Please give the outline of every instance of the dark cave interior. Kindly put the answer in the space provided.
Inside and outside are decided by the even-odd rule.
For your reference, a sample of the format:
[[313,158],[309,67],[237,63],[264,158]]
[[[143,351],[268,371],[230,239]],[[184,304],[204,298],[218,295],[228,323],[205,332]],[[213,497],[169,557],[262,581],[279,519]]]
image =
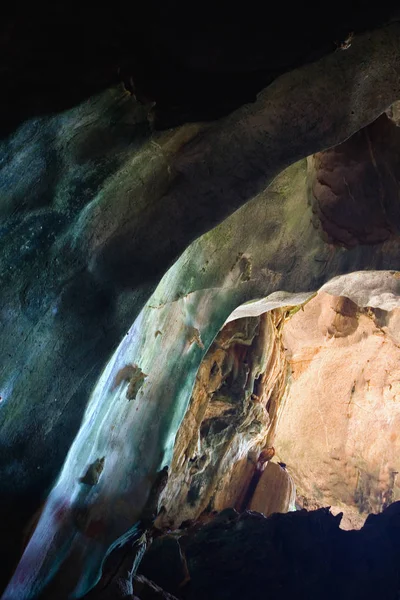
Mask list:
[[[0,591],[3,600],[88,598],[94,600],[118,598],[179,600],[380,598],[394,600],[400,597],[400,492],[397,485],[397,323],[400,294],[399,268],[400,40],[398,1],[275,4],[252,0],[235,7],[224,0],[186,3],[181,0],[134,2],[115,1],[104,5],[20,3],[2,9],[0,36],[2,91],[0,102],[0,468]],[[336,419],[328,409],[334,402],[308,365],[326,351],[334,356],[323,377],[336,370],[347,395]],[[301,398],[300,379],[309,396],[326,394],[326,405],[297,416],[294,400]],[[307,457],[308,428],[315,432],[313,458]],[[354,378],[350,354],[363,366]],[[311,333],[300,349],[299,340],[305,330]],[[375,359],[377,372],[365,375]],[[345,357],[338,368],[335,351]]]
[[84,4],[70,5],[37,3],[21,8],[17,2],[4,12],[0,28],[0,45],[2,57],[2,133],[8,133],[27,118],[61,111],[71,107],[121,81],[134,90],[138,98],[147,103],[155,103],[155,128],[167,128],[191,121],[211,120],[224,116],[242,104],[254,101],[257,93],[281,74],[336,50],[352,32],[359,33],[383,25],[398,17],[398,4],[394,0],[375,3],[337,1],[326,9],[315,2],[290,4],[268,3],[252,0],[235,8],[228,1],[189,3],[177,0],[128,3],[120,0],[94,8]]

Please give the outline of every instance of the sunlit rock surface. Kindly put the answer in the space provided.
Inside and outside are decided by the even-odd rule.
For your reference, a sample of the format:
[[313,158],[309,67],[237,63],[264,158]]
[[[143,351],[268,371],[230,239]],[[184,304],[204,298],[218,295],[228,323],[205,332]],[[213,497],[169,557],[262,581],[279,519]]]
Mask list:
[[284,513],[295,510],[296,488],[293,480],[291,476],[285,468],[274,462],[269,462],[266,467],[261,476],[249,505],[249,509],[263,514],[269,516],[275,513]]
[[283,330],[283,341],[292,372],[289,388],[277,430],[275,445],[278,456],[286,463],[296,483],[300,504],[311,507],[331,505],[333,510],[345,512],[342,527],[351,528],[361,526],[369,512],[379,512],[400,497],[398,474],[400,470],[399,447],[400,407],[400,362],[399,329],[400,313],[398,308],[388,312],[377,309],[360,308],[349,299],[320,293],[293,316]]
[[[400,282],[391,270],[398,268],[400,250],[397,238],[389,237],[382,246],[357,246],[349,250],[326,243],[312,218],[305,156],[336,144],[377,118],[400,94],[398,81],[399,33],[397,25],[359,37],[348,52],[335,54],[281,78],[259,95],[256,101],[211,126],[190,126],[151,137],[145,113],[137,113],[132,99],[117,88],[67,113],[28,123],[3,144],[4,164],[0,175],[5,207],[1,257],[2,281],[1,452],[0,475],[4,530],[2,552],[7,576],[20,550],[20,528],[55,482],[35,531],[6,593],[6,598],[26,598],[40,593],[51,579],[50,598],[84,594],[97,581],[106,552],[136,523],[158,471],[172,459],[175,437],[190,400],[198,367],[219,330],[237,307],[259,298],[259,302],[241,307],[241,316],[255,316],[273,308],[302,303],[330,279],[337,295],[362,296],[364,304],[385,307],[398,301]],[[140,388],[120,375],[138,367],[146,376]],[[191,242],[141,310],[164,272]],[[196,239],[231,213],[223,224]],[[128,399],[130,383],[137,394]]]

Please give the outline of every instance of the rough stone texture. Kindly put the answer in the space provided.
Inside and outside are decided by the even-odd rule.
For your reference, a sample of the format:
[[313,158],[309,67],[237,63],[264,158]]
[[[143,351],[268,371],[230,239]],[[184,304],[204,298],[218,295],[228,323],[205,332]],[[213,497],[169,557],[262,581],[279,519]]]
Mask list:
[[296,490],[295,485],[291,476],[286,470],[276,463],[269,462],[262,474],[256,488],[248,508],[253,511],[269,516],[274,513],[284,513],[295,509]]
[[[328,243],[342,244],[347,247],[363,244],[371,244],[385,241],[393,234],[399,235],[400,221],[400,210],[395,200],[398,195],[398,188],[400,156],[400,128],[384,114],[373,123],[338,146],[309,158],[310,199],[314,215],[313,221],[316,227],[320,227]],[[392,109],[392,116],[397,114],[395,105]]]
[[[55,558],[66,547],[70,548],[69,563],[72,569],[66,569],[65,562],[58,569],[54,586],[66,593],[81,576],[85,589],[98,579],[101,562],[116,540],[133,525],[138,518],[157,472],[171,459],[175,435],[188,404],[197,371],[205,352],[224,322],[238,305],[244,304],[238,312],[243,316],[290,304],[298,305],[335,274],[369,268],[393,268],[398,262],[398,249],[395,243],[370,248],[360,247],[347,251],[327,247],[312,226],[306,202],[306,171],[304,161],[290,168],[278,178],[267,192],[235,214],[225,223],[193,244],[168,273],[105,369],[90,399],[81,429],[72,446],[67,460],[12,582],[17,597],[21,595],[20,584],[41,586]],[[400,282],[393,272],[368,271],[335,277],[328,285],[337,295],[345,293],[363,303],[394,307],[398,302]],[[126,400],[126,383],[115,389],[115,377],[126,363],[136,363],[149,375],[139,397],[133,401]],[[87,466],[103,455],[106,459],[101,479],[90,496],[82,498],[77,482]],[[71,526],[71,513],[74,509],[75,498],[84,505],[88,518],[95,526],[78,533]],[[241,264],[236,261],[238,247],[253,260],[251,281],[243,281]],[[188,325],[198,328],[205,350],[190,340]],[[261,302],[246,303],[254,297],[263,297]],[[197,280],[199,292],[190,293]],[[115,498],[116,488],[118,495],[118,512]],[[330,259],[321,264],[320,256]],[[280,290],[298,290],[292,293]]]
[[400,101],[397,101],[390,106],[386,112],[386,115],[394,122],[397,127],[400,125]]
[[219,510],[233,506],[243,508],[242,504],[256,468],[257,459],[262,450],[272,444],[280,401],[286,385],[287,370],[280,336],[285,314],[279,309],[273,313],[267,313],[259,317],[247,318],[231,322],[224,327],[211,346],[199,369],[189,408],[177,435],[169,480],[160,502],[166,510],[158,520],[159,526],[179,526],[182,521],[197,518],[205,510]]
[[320,293],[313,299],[286,324],[283,333],[283,341],[292,371],[291,381],[277,430],[275,445],[278,456],[286,463],[296,483],[301,502],[304,506],[315,507],[328,504],[345,513],[342,526],[348,528],[360,526],[369,512],[378,512],[400,497],[398,474],[400,470],[399,453],[400,399],[400,352],[398,328],[400,313],[398,309],[388,312],[375,309],[361,309],[349,299]]

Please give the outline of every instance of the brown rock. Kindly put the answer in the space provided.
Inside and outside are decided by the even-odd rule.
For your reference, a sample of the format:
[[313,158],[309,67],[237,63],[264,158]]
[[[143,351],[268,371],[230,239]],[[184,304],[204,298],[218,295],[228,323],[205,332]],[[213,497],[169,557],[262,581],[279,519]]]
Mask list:
[[317,154],[309,158],[310,200],[315,218],[315,225],[321,228],[325,240],[331,243],[352,247],[361,244],[379,243],[389,238],[392,233],[398,233],[400,222],[400,213],[397,207],[398,182],[400,177],[399,162],[399,149],[400,131],[397,126],[398,110],[397,102],[390,110],[390,118],[385,114],[341,144],[335,147]]
[[396,309],[390,313],[356,307],[346,299],[333,297],[320,293],[288,322],[283,334],[284,343],[292,370],[292,378],[275,439],[276,454],[285,461],[294,480],[303,506],[314,507],[330,505],[335,512],[344,511],[342,528],[361,527],[367,512],[378,512],[395,500],[400,499],[400,490],[397,475],[400,470],[399,449],[400,403],[400,349],[397,332],[400,311]]
[[292,478],[288,472],[276,463],[269,462],[261,476],[252,499],[249,506],[249,510],[260,512],[267,516],[276,513],[285,513],[293,509],[296,495],[296,490],[294,482]]
[[269,461],[274,457],[275,453],[275,449],[273,447],[269,447],[263,450],[262,450],[258,458],[257,465],[258,468],[262,468],[265,463]]
[[206,355],[199,369],[189,408],[177,435],[169,480],[162,497],[165,513],[157,519],[156,525],[162,528],[179,526],[184,521],[196,519],[205,511],[221,511],[229,506],[242,510],[247,501],[258,458],[264,463],[273,456],[272,442],[281,399],[285,388],[287,376],[287,366],[280,335],[283,324],[283,311],[278,310],[258,317],[243,318],[229,322],[221,331]]

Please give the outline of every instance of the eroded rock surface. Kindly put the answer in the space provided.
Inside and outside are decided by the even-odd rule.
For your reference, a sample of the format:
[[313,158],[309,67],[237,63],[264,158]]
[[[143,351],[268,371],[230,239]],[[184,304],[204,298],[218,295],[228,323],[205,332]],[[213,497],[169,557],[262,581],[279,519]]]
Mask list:
[[330,243],[341,244],[349,248],[360,244],[370,244],[382,242],[399,233],[400,223],[400,211],[394,199],[398,195],[400,139],[400,129],[396,126],[397,104],[392,108],[392,120],[384,114],[373,123],[359,132],[343,143],[309,158],[310,201],[313,209],[315,226],[320,228],[326,240]]
[[183,521],[196,518],[205,510],[219,510],[234,506],[243,510],[247,491],[257,467],[258,455],[272,445],[280,403],[287,382],[287,366],[280,337],[284,320],[284,311],[278,309],[274,312],[230,322],[224,327],[211,346],[199,369],[189,408],[177,435],[169,481],[161,500],[165,511],[158,521],[159,525],[177,526]]
[[346,297],[335,297],[321,293],[313,299],[286,324],[283,333],[283,341],[292,371],[291,382],[279,423],[275,443],[278,456],[286,462],[298,488],[299,500],[305,506],[315,507],[328,504],[345,513],[342,526],[348,528],[360,526],[369,512],[378,512],[400,497],[398,474],[400,470],[399,453],[400,399],[400,352],[398,326],[400,317],[398,309],[389,312],[367,308],[361,309]]

